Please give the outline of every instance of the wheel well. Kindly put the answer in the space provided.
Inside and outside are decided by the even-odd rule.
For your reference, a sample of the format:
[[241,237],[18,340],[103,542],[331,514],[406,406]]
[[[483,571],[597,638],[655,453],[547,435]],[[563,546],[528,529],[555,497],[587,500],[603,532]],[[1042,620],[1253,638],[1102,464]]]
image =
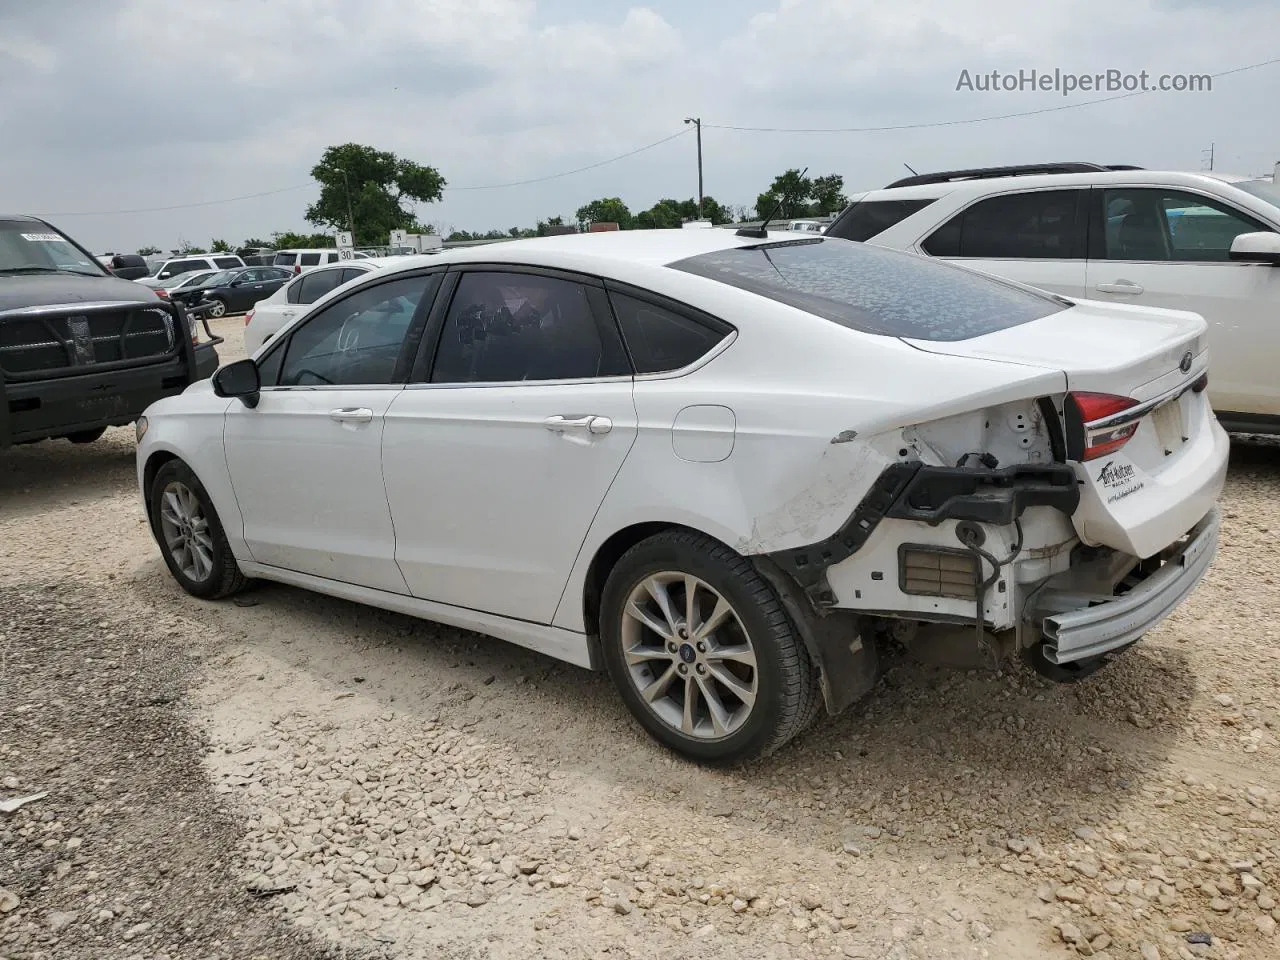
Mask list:
[[167,462],[180,459],[176,454],[166,451],[158,451],[150,456],[144,468],[143,481],[143,499],[149,517],[151,509],[151,499],[150,492],[152,484],[160,468]]
[[635,545],[652,536],[667,530],[690,529],[677,524],[664,522],[646,522],[623,528],[604,541],[598,549],[588,569],[584,585],[583,608],[586,633],[590,636],[598,636],[600,628],[600,606],[603,590],[610,573],[624,554]]

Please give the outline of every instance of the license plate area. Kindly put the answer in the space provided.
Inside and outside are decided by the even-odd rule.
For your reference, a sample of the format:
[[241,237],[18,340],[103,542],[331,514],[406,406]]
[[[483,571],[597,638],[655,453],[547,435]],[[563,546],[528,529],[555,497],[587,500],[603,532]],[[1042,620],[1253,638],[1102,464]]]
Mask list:
[[1186,441],[1184,419],[1181,398],[1162,405],[1154,410],[1150,416],[1156,435],[1164,456],[1170,456],[1177,452]]

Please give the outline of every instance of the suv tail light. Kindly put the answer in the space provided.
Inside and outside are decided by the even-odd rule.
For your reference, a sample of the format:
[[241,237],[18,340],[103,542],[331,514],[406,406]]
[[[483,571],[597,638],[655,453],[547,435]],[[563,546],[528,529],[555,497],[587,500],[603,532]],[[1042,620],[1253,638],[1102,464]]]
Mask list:
[[1138,401],[1128,397],[1088,392],[1074,392],[1067,395],[1068,451],[1072,459],[1087,461],[1110,455],[1121,449],[1136,432],[1142,418],[1125,418],[1125,412],[1138,405]]
[[255,310],[251,309],[245,313],[244,318],[244,323],[247,328],[253,318]]

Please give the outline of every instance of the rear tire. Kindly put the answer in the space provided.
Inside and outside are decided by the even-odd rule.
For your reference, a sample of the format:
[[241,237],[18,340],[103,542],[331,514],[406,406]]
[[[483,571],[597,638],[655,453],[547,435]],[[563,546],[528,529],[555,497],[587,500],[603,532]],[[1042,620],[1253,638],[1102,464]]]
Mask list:
[[105,433],[107,428],[105,426],[92,429],[77,431],[65,436],[72,444],[89,444],[94,442],[101,438]]
[[799,734],[816,717],[821,700],[817,677],[805,647],[774,590],[746,559],[721,543],[692,531],[672,530],[646,539],[625,553],[609,574],[601,599],[601,636],[604,661],[614,683],[636,720],[658,741],[693,760],[713,764],[737,764],[768,756]]
[[150,516],[152,531],[170,572],[187,593],[203,599],[217,599],[241,591],[248,581],[239,569],[209,495],[192,470],[180,460],[170,460],[159,468],[149,490]]

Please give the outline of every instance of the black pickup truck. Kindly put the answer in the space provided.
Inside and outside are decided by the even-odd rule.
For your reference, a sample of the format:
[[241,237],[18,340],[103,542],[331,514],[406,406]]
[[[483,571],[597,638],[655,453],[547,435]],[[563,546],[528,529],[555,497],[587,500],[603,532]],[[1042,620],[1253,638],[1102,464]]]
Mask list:
[[217,367],[216,339],[204,324],[209,340],[201,343],[195,319],[181,306],[164,302],[149,287],[111,275],[89,252],[47,223],[33,217],[0,215],[0,451],[12,445],[59,437],[78,443],[95,442],[109,426],[132,423],[154,400],[181,392],[192,382],[208,377]]

